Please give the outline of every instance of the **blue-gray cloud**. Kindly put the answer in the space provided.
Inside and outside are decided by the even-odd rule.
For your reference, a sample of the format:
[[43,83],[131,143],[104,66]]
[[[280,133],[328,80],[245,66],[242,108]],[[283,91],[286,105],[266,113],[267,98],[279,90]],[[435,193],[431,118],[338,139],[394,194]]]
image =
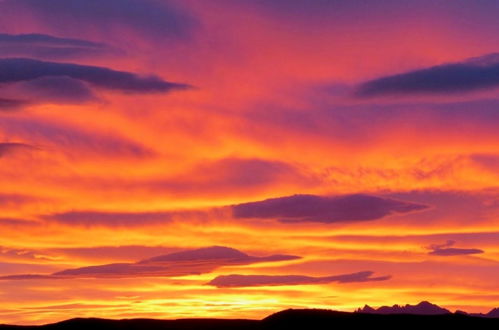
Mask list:
[[32,57],[46,59],[51,59],[74,58],[88,56],[97,56],[107,54],[118,54],[119,52],[106,44],[79,39],[69,38],[62,38],[50,35],[37,33],[25,34],[14,34],[0,33],[0,55],[3,57]]
[[144,37],[156,38],[189,38],[194,30],[198,25],[198,21],[189,12],[168,0],[42,0],[3,0],[0,4],[0,11],[8,13],[12,16],[19,17],[33,17],[55,30],[75,34],[86,31],[90,29],[98,31],[103,34],[123,32],[122,27],[131,29],[139,33]]
[[32,46],[38,45],[53,46],[67,46],[87,48],[93,48],[100,49],[105,48],[108,46],[102,43],[101,43],[78,39],[70,38],[62,38],[49,35],[36,33],[26,34],[14,34],[0,33],[0,45],[15,45],[24,44]]
[[394,75],[383,77],[366,82],[360,85],[356,91],[356,96],[360,98],[365,98],[377,96],[383,96],[425,94],[454,94],[495,88],[499,87],[499,54],[490,54],[485,56],[457,63],[451,63]]
[[27,81],[47,77],[67,77],[87,83],[97,88],[121,91],[126,92],[140,92],[144,93],[161,92],[168,92],[177,89],[184,89],[188,87],[187,85],[170,82],[166,81],[159,77],[155,76],[141,76],[133,73],[113,70],[108,68],[68,63],[49,62],[23,58],[10,58],[6,59],[0,59],[0,83],[6,84]]
[[25,97],[30,101],[26,101],[27,104],[48,102],[53,103],[71,104],[72,103],[79,104],[91,101],[97,101],[98,98],[87,84],[79,80],[63,76],[56,77],[54,76],[47,76],[23,82],[15,85],[15,92],[17,97]]

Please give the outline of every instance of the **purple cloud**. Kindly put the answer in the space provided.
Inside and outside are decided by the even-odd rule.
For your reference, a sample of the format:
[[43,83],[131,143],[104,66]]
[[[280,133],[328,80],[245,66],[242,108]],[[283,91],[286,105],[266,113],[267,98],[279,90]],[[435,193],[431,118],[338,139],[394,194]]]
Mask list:
[[169,0],[108,0],[104,1],[96,0],[5,0],[0,3],[0,11],[8,13],[14,17],[28,18],[33,17],[54,30],[72,34],[79,34],[91,27],[102,35],[117,34],[125,28],[140,33],[142,37],[156,39],[160,38],[179,39],[189,39],[199,23],[192,15]]
[[436,66],[395,75],[380,78],[369,81],[360,85],[355,94],[361,98],[388,95],[436,94],[453,94],[495,88],[499,87],[499,54],[490,54],[483,57],[475,58],[466,61]]
[[[28,260],[33,261],[48,260],[52,260],[46,255],[40,251],[29,249],[10,248],[4,246],[0,246],[0,259],[7,260]],[[0,224],[3,222],[0,218]]]
[[[11,218],[0,218],[0,228],[3,227],[19,228],[20,229],[23,227],[31,227],[41,225],[39,224],[41,223],[30,220]],[[1,201],[0,204],[1,206]]]
[[238,275],[240,274],[222,275],[217,277],[206,284],[221,288],[232,287],[272,286],[293,285],[322,284],[335,282],[342,283],[381,281],[389,280],[392,276],[371,277],[374,273],[370,271],[364,271],[355,273],[322,277],[315,277],[299,275]]
[[431,251],[430,250],[429,255],[446,256],[470,255],[473,254],[481,254],[485,252],[479,249],[471,248],[472,249],[456,248],[451,247],[455,244],[455,241],[449,240],[443,244],[433,244],[428,247]]
[[499,173],[499,154],[474,154],[470,156],[471,160],[480,166],[495,173]]
[[31,145],[23,143],[11,142],[3,142],[5,143],[0,143],[0,158],[21,152],[36,150],[37,148]]
[[[37,198],[32,196],[19,194],[7,193],[0,193],[0,206],[4,207],[9,206],[11,206],[16,207],[25,204],[30,203],[37,200]],[[3,219],[5,218],[0,218],[0,223]],[[14,219],[9,219],[12,220]]]
[[50,279],[54,279],[58,278],[50,275],[25,274],[21,274],[19,275],[14,275],[0,276],[0,280],[31,280]]
[[[43,103],[62,104],[80,104],[98,100],[99,99],[94,93],[88,84],[79,80],[63,76],[57,77],[47,76],[30,80],[4,85],[1,90],[2,94],[9,96],[5,99],[3,110],[8,111],[18,110],[30,105]],[[0,100],[0,110],[3,108]]]
[[20,99],[6,98],[0,98],[0,111],[6,112],[9,111],[14,111],[20,109],[26,105],[30,104],[29,103],[28,101]]
[[62,150],[70,154],[78,155],[89,153],[103,154],[109,157],[149,157],[154,154],[152,151],[139,144],[124,137],[91,131],[87,131],[81,128],[55,122],[11,117],[4,117],[0,123],[0,130],[5,134],[14,138],[25,141],[34,141],[44,149],[49,149],[54,146],[57,150]]
[[137,262],[140,264],[171,262],[206,260],[223,261],[232,264],[246,264],[262,262],[284,261],[289,260],[299,259],[299,257],[290,255],[275,255],[263,257],[257,257],[248,255],[235,249],[219,246],[214,246],[212,247],[193,250],[177,252],[144,260]]
[[121,227],[143,226],[145,224],[159,224],[171,221],[173,213],[167,212],[138,212],[134,213],[118,212],[79,211],[72,211],[70,212],[60,213],[42,216],[44,219],[70,225],[96,226],[101,225]]
[[[166,277],[181,276],[208,273],[220,267],[231,265],[246,265],[255,263],[266,262],[286,261],[298,259],[301,257],[289,255],[274,255],[263,257],[257,257],[248,255],[232,248],[217,246],[203,248],[172,253],[143,260],[133,263],[119,263],[91,266],[64,270],[48,275],[41,275],[45,278],[52,278],[57,279],[64,278],[87,277],[97,278],[104,277],[122,278],[127,277],[145,277],[149,276],[158,277]],[[5,277],[0,278],[5,280],[14,279],[25,279],[25,273],[13,276]]]
[[148,186],[159,191],[166,190],[175,191],[176,194],[187,193],[197,193],[204,191],[214,194],[222,194],[226,197],[228,193],[261,189],[267,186],[278,183],[283,182],[299,185],[307,185],[311,183],[316,183],[315,179],[304,174],[292,165],[279,161],[251,158],[247,159],[243,158],[226,158],[218,160],[204,163],[199,165],[174,179],[163,180],[155,182],[151,182]]
[[425,209],[429,206],[392,199],[359,194],[357,195],[335,196],[298,195],[268,199],[267,200],[234,205],[233,212],[235,218],[269,218],[278,219],[282,222],[290,223],[307,222],[316,222],[327,223],[344,222],[365,221],[379,219],[392,214],[401,214]]
[[44,34],[33,33],[29,34],[12,34],[0,33],[0,51],[3,57],[24,56],[39,58],[72,58],[86,56],[94,56],[106,54],[117,53],[117,51],[105,44],[86,40],[69,38],[62,38]]
[[67,259],[76,258],[80,260],[90,259],[95,260],[96,258],[106,260],[117,260],[117,262],[128,262],[131,260],[139,260],[147,258],[153,255],[163,255],[180,250],[177,248],[158,246],[126,245],[120,246],[108,246],[86,247],[54,248],[42,250],[41,253],[58,256],[63,256]]
[[62,47],[67,46],[87,48],[95,48],[99,49],[109,47],[104,44],[85,40],[68,38],[62,38],[49,35],[36,33],[28,34],[12,34],[0,33],[0,45],[16,45],[23,44],[33,46],[41,45],[50,46],[60,46]]
[[47,77],[67,77],[87,83],[97,88],[100,88],[125,92],[139,92],[143,93],[162,92],[188,88],[189,86],[182,84],[174,83],[166,81],[156,76],[140,76],[131,72],[118,71],[103,67],[92,66],[67,63],[49,62],[23,58],[9,58],[5,59],[0,59],[0,83],[6,84],[27,81]]
[[28,101],[34,103],[41,103],[45,101],[53,103],[83,103],[97,99],[90,87],[82,81],[64,76],[58,77],[54,77],[43,77],[16,84],[15,88],[20,97],[23,95],[28,98]]

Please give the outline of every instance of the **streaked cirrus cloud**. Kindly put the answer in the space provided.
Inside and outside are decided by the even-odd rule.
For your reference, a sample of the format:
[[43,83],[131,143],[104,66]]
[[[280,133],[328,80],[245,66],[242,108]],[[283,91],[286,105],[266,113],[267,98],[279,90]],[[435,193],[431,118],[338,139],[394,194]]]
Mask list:
[[45,59],[52,59],[75,58],[113,54],[117,54],[118,51],[103,43],[80,39],[68,38],[63,38],[46,34],[34,33],[16,34],[0,33],[0,49],[2,57],[31,57]]
[[46,26],[52,30],[66,33],[79,34],[91,27],[104,35],[113,35],[120,38],[118,31],[124,28],[137,33],[144,38],[166,38],[174,39],[190,38],[199,23],[193,15],[170,0],[108,0],[104,2],[97,0],[48,0],[44,1],[30,0],[5,0],[0,3],[0,9],[11,14],[21,20],[29,17],[33,18],[41,24]]
[[285,261],[298,259],[301,257],[290,255],[274,255],[262,257],[251,256],[235,249],[219,246],[213,246],[211,247],[188,250],[150,258],[139,261],[135,263],[118,263],[84,267],[59,271],[52,274],[22,274],[0,277],[0,279],[9,280],[38,278],[54,279],[86,277],[104,278],[109,277],[121,278],[126,277],[164,277],[183,276],[197,274],[208,273],[222,266],[235,265],[247,265],[255,263]]
[[208,284],[219,288],[234,287],[271,286],[322,284],[336,282],[343,283],[382,281],[388,280],[392,277],[390,276],[371,277],[375,273],[371,271],[364,271],[355,273],[329,276],[317,277],[298,275],[241,275],[237,274],[225,275],[221,275],[211,280]]

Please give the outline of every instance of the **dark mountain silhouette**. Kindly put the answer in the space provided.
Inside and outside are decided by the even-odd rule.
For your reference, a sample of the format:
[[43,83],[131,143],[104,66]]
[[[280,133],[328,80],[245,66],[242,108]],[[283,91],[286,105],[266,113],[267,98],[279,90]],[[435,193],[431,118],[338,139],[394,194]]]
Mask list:
[[486,317],[495,318],[499,318],[499,308],[494,308],[485,315]]
[[483,329],[488,328],[495,328],[499,326],[499,319],[472,316],[461,314],[418,315],[412,314],[391,314],[355,313],[341,312],[326,310],[305,309],[303,310],[285,310],[272,315],[264,319],[258,325],[260,329],[337,329],[397,329],[413,328],[440,329],[458,328],[462,327]]
[[[494,309],[487,314],[474,315],[463,312],[419,315],[398,313],[392,314],[382,314],[372,313],[377,310],[367,306],[353,313],[316,309],[289,309],[271,315],[261,320],[225,319],[188,319],[170,320],[136,319],[114,320],[91,318],[76,318],[57,323],[38,326],[26,326],[0,325],[0,330],[140,330],[213,330],[217,329],[224,330],[232,329],[239,330],[305,329],[309,330],[320,329],[372,328],[393,329],[424,327],[429,329],[461,327],[482,329],[494,329],[499,328],[499,318],[491,317],[498,314],[499,309]],[[435,305],[425,302],[411,307],[431,305],[436,311]]]
[[389,306],[383,306],[375,309],[367,305],[360,309],[356,310],[357,313],[382,314],[386,315],[391,314],[403,314],[426,315],[435,315],[448,314],[452,313],[448,310],[426,301],[423,301],[416,305],[407,304],[404,306],[397,305]]
[[257,329],[259,320],[240,320],[218,319],[190,319],[168,320],[142,319],[134,319],[114,320],[94,318],[76,318],[57,323],[38,326],[22,326],[0,325],[0,330],[178,330],[203,329],[210,330],[221,329],[219,330],[239,329],[244,330]]
[[495,308],[486,313],[487,314],[479,313],[467,313],[463,311],[456,311],[456,313],[460,313],[466,315],[477,317],[494,318],[499,318],[499,308]]

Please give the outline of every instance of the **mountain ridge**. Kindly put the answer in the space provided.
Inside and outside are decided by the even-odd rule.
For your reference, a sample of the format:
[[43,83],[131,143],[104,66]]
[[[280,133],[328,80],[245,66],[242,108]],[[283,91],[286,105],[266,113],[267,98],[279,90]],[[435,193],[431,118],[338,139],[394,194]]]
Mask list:
[[[453,313],[436,305],[424,301],[416,305],[394,305],[398,313],[386,314],[386,308],[394,308],[387,306],[382,306],[376,309],[367,305],[352,312],[345,312],[326,309],[287,309],[272,314],[260,320],[236,319],[195,318],[167,320],[142,318],[117,320],[98,318],[74,318],[55,323],[40,325],[14,325],[0,324],[0,330],[82,330],[86,329],[99,330],[139,330],[143,329],[154,330],[192,330],[196,329],[219,330],[231,329],[246,330],[297,329],[329,329],[333,327],[367,327],[378,326],[384,329],[398,329],[401,325],[420,326],[433,328],[445,326],[492,326],[499,327],[499,308],[495,308],[485,314],[476,314],[457,311]],[[421,307],[430,308],[434,311],[447,311],[437,314],[413,314]],[[414,313],[403,313],[399,310],[408,310]],[[380,308],[383,313],[376,313]]]

